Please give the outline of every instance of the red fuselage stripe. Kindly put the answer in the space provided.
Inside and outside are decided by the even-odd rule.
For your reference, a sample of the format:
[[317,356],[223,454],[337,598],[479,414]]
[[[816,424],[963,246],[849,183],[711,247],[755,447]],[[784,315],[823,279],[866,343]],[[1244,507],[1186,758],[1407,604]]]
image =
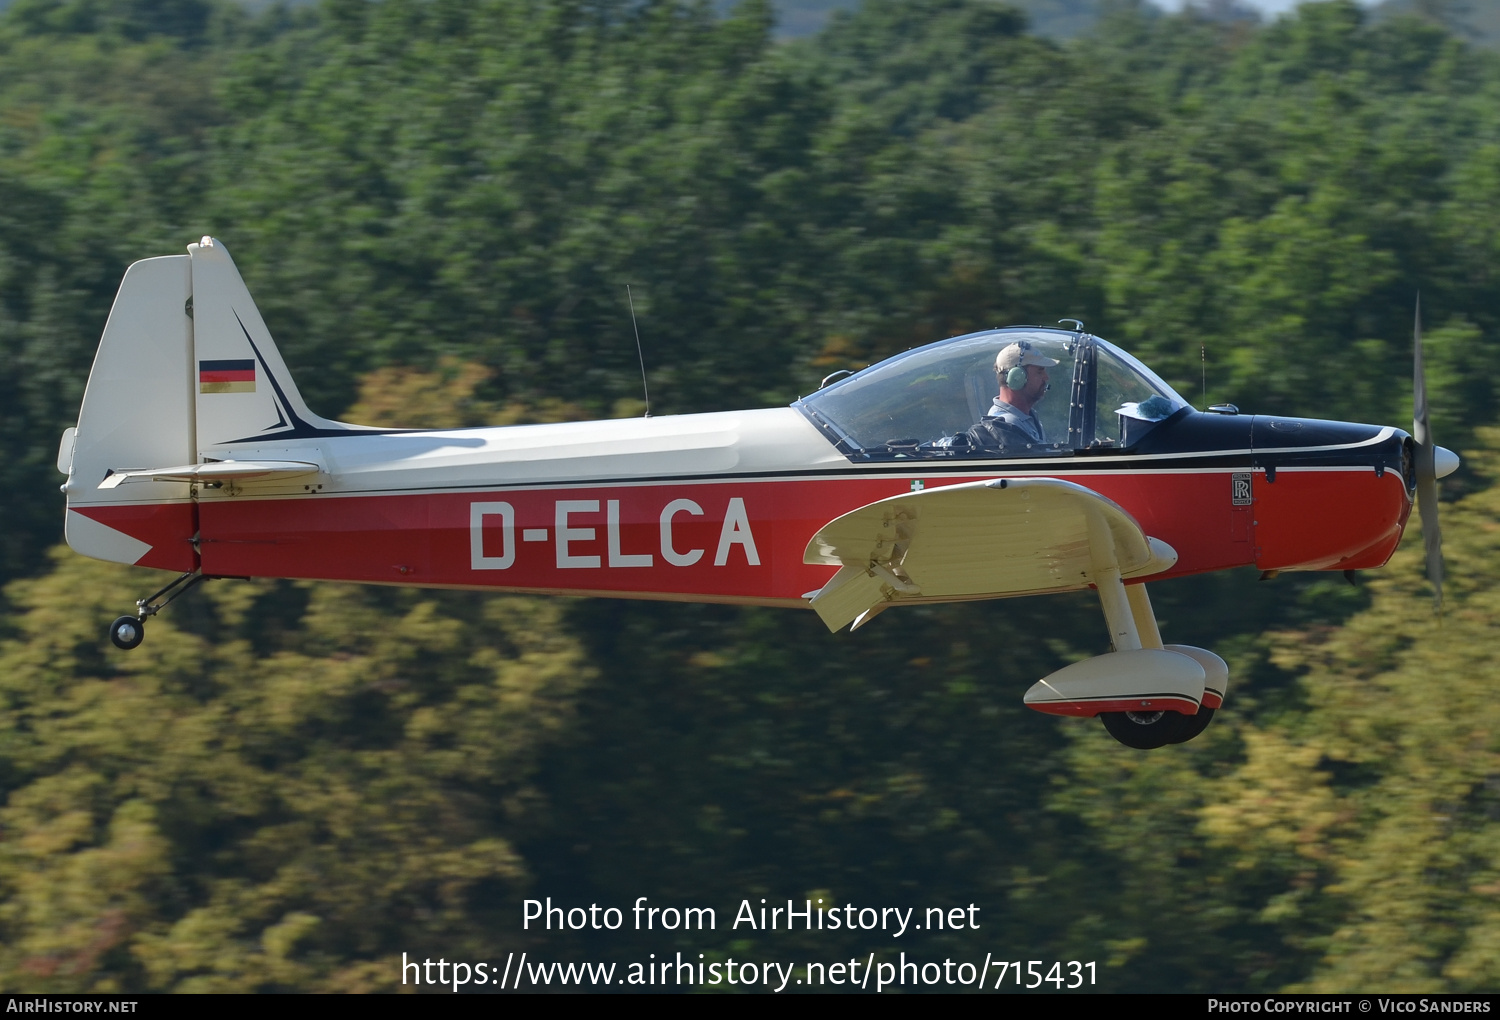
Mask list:
[[[925,476],[913,475],[736,480],[732,478],[479,491],[255,497],[212,494],[198,500],[196,522],[185,504],[77,507],[72,508],[154,546],[140,564],[181,569],[191,549],[191,524],[198,526],[202,569],[212,575],[281,577],[735,602],[793,603],[825,583],[835,568],[801,562],[806,545],[824,524],[860,506],[910,491],[990,477]],[[1085,485],[1123,506],[1150,535],[1171,544],[1180,559],[1162,578],[1255,564],[1264,568],[1351,569],[1381,565],[1396,545],[1410,505],[1396,472],[1282,469],[1271,483],[1255,471],[1250,504],[1232,472],[1048,473]]]

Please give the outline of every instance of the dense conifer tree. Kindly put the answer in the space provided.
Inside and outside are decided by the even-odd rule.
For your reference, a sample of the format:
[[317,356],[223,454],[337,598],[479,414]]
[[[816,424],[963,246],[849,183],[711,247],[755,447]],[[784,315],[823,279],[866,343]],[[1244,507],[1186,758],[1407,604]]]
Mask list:
[[[339,0],[257,16],[206,1],[20,0],[0,21],[0,571],[11,582],[0,627],[0,989],[29,991],[384,988],[398,984],[403,947],[478,961],[517,948],[570,960],[701,952],[711,959],[834,959],[895,944],[858,933],[753,936],[727,927],[742,897],[921,907],[982,905],[983,928],[911,940],[930,959],[1025,946],[1029,958],[1096,960],[1101,987],[1119,989],[1492,988],[1495,731],[1485,706],[1492,545],[1500,231],[1500,65],[1430,20],[1370,18],[1348,0],[1311,4],[1271,24],[1115,6],[1096,32],[1065,45],[1031,36],[1020,13],[985,0],[872,0],[813,39],[778,44],[768,5],[745,2],[729,18],[674,0]],[[1115,746],[1097,726],[1053,721],[1020,708],[1025,684],[1106,641],[1088,596],[912,609],[831,638],[810,614],[219,581],[178,606],[129,657],[103,648],[100,626],[151,580],[61,551],[55,456],[124,266],[208,233],[230,245],[314,408],[373,423],[441,426],[637,414],[639,382],[623,287],[633,285],[658,409],[689,412],[788,402],[827,373],[973,328],[1074,315],[1149,360],[1189,395],[1260,411],[1405,422],[1412,298],[1422,288],[1438,439],[1466,454],[1447,528],[1455,580],[1442,641],[1434,640],[1413,565],[1403,558],[1365,589],[1317,578],[1215,576],[1161,584],[1152,594],[1170,636],[1223,651],[1235,672],[1229,705],[1199,742],[1143,756]],[[638,896],[719,910],[716,932],[631,935],[521,931],[519,902],[530,894],[626,906]]]

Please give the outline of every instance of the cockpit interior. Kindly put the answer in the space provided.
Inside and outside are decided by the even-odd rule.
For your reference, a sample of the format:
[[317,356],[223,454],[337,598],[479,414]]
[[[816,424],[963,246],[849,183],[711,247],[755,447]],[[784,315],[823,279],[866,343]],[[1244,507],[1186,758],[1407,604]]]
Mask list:
[[[1082,451],[1127,451],[1156,426],[1189,407],[1187,401],[1137,359],[1112,344],[1086,333],[1036,327],[1014,327],[974,333],[916,348],[826,385],[795,404],[852,460],[939,459],[999,459],[1070,456]],[[1003,382],[996,370],[997,355],[1017,342],[1058,364],[1047,369],[1049,388],[1031,409],[1040,425],[1040,440],[1034,423],[1023,431],[992,415]]]

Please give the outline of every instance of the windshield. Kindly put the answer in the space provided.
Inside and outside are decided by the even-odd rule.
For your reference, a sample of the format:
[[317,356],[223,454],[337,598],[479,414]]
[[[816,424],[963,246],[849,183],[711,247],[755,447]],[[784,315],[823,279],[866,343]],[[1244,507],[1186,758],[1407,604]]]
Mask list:
[[1084,448],[1130,446],[1147,429],[1187,404],[1137,359],[1090,335],[1036,328],[1011,328],[967,335],[908,351],[825,388],[797,403],[853,459],[1064,456]]
[[1153,425],[1186,406],[1186,401],[1142,363],[1125,352],[1106,342],[1096,340],[1095,393],[1095,423],[1094,446],[1130,446]]

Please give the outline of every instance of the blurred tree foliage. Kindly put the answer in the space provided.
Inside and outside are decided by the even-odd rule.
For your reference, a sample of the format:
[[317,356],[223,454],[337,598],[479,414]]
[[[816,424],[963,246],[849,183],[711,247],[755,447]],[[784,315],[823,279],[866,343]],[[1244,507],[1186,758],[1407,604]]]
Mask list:
[[[675,0],[337,0],[255,16],[205,0],[18,0],[0,21],[0,555],[8,608],[0,626],[0,988],[11,989],[364,989],[396,985],[401,951],[479,961],[515,949],[572,959],[669,954],[833,960],[867,952],[1098,960],[1101,987],[1123,989],[1493,988],[1496,732],[1475,682],[1487,676],[1494,468],[1500,229],[1500,73],[1496,57],[1422,19],[1368,21],[1353,2],[1314,3],[1275,23],[1112,5],[1097,31],[1063,47],[1028,34],[1024,16],[987,0],[872,0],[810,40],[778,45],[767,4],[745,2],[728,19]],[[57,435],[72,420],[121,270],[210,232],[230,245],[303,390],[317,409],[376,424],[448,426],[637,414],[640,384],[624,286],[632,285],[657,409],[710,410],[789,401],[826,374],[968,329],[1076,315],[1152,363],[1190,396],[1265,411],[1401,423],[1409,416],[1410,308],[1421,287],[1438,438],[1469,456],[1448,542],[1458,575],[1442,640],[1434,639],[1409,560],[1366,589],[1320,578],[1203,577],[1162,585],[1152,594],[1169,637],[1219,649],[1235,671],[1230,703],[1200,741],[1142,756],[1118,747],[1096,725],[1054,722],[1019,706],[1024,685],[1106,640],[1088,596],[912,609],[831,638],[809,613],[219,581],[174,607],[130,657],[103,648],[99,625],[152,579],[58,552]],[[761,934],[727,928],[740,898],[878,906],[982,906],[983,929],[890,940],[857,933]],[[532,893],[572,904],[714,906],[716,933],[521,932],[518,901]]]
[[184,613],[153,621],[151,645],[130,659],[103,654],[95,632],[114,592],[150,583],[140,572],[64,554],[55,570],[11,592],[22,613],[0,653],[0,780],[8,794],[0,823],[0,986],[34,991],[168,989],[183,991],[369,990],[399,981],[401,953],[441,944],[449,955],[478,960],[520,942],[512,924],[529,871],[513,842],[547,812],[547,795],[532,782],[538,753],[550,742],[567,739],[576,693],[591,673],[582,648],[561,623],[561,603],[510,598],[438,597],[409,591],[241,582],[213,585]]

